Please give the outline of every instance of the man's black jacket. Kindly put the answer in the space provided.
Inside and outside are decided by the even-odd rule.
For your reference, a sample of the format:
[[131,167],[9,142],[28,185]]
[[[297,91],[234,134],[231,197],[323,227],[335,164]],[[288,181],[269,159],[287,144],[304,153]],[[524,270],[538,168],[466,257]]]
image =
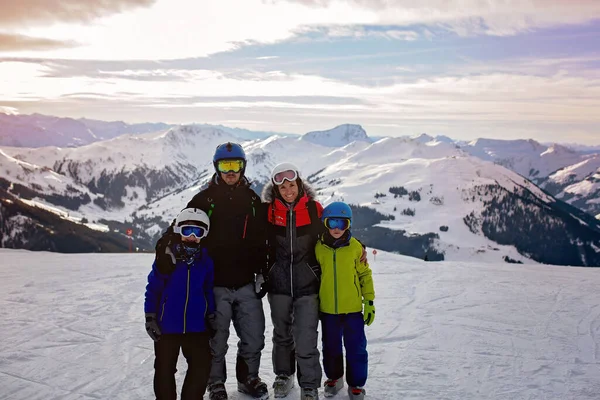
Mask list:
[[[244,176],[237,185],[228,185],[217,177],[215,173],[207,188],[198,193],[191,199],[185,208],[198,208],[206,212],[210,219],[210,229],[209,234],[202,242],[202,246],[206,248],[214,263],[214,285],[218,287],[238,288],[254,281],[254,274],[260,272],[266,261],[266,216],[259,196],[250,188],[250,184]],[[167,232],[159,241],[171,233],[172,227]]]

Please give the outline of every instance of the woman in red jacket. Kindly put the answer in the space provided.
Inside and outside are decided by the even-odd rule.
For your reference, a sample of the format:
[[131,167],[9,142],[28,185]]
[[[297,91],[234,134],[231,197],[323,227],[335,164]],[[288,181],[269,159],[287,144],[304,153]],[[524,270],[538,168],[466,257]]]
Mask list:
[[273,386],[275,397],[285,397],[294,385],[294,372],[301,387],[301,400],[314,400],[319,398],[317,388],[321,386],[322,372],[317,344],[318,338],[319,306],[318,296],[320,284],[321,270],[316,260],[314,248],[319,235],[324,230],[320,219],[323,208],[315,199],[316,195],[314,191],[307,183],[302,181],[297,167],[289,163],[284,163],[276,166],[272,171],[270,183],[265,186],[262,193],[263,201],[268,202],[268,230],[269,258],[268,267],[264,274],[268,284],[268,297],[273,325],[273,366],[276,379]]

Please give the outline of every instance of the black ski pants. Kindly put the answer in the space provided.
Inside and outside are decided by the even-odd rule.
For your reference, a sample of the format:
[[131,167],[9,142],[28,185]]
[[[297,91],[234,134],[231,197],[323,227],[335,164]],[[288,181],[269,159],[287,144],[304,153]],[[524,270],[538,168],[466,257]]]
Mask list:
[[195,400],[202,399],[206,389],[211,365],[211,355],[209,343],[209,334],[205,332],[198,333],[174,334],[163,334],[158,342],[154,343],[155,355],[155,363],[154,388],[156,400],[177,400],[175,373],[180,349],[185,357],[188,367],[181,393],[181,400]]

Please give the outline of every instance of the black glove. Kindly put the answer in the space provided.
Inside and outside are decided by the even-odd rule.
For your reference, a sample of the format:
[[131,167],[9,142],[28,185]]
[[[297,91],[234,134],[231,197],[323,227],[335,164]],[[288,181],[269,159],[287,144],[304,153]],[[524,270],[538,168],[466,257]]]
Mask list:
[[161,333],[161,331],[158,325],[158,323],[157,318],[155,313],[146,313],[145,316],[146,321],[145,324],[146,330],[149,336],[156,342],[160,339]]
[[207,331],[208,331],[211,338],[215,335],[217,330],[216,315],[214,314],[209,314],[206,318],[206,323]]
[[173,246],[181,241],[180,235],[174,233],[172,227],[169,227],[163,235],[157,242],[155,248],[156,251],[155,258],[157,269],[164,274],[169,274],[174,271],[176,264],[176,258],[171,249]]
[[261,274],[257,274],[256,276],[255,283],[255,291],[258,298],[262,298],[267,294],[268,290],[268,280],[265,275]]

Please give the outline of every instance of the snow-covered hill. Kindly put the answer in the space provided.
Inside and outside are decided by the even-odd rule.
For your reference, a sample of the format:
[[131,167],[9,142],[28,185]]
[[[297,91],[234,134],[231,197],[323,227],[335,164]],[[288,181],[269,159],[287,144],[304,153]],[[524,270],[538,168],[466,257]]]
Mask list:
[[63,118],[38,114],[26,115],[16,115],[0,113],[0,146],[29,147],[56,146],[61,147],[75,147],[113,138],[128,133],[146,133],[167,129],[169,125],[162,123],[127,124],[120,121],[109,122],[86,119]]
[[548,145],[543,145],[533,140],[510,140],[478,139],[461,146],[461,148],[470,154],[482,159],[494,162],[504,166],[531,180],[541,179],[560,169],[577,163],[585,159],[585,156],[580,153],[563,146],[556,144]]
[[[535,399],[558,400],[595,400],[600,390],[598,375],[600,355],[600,310],[597,289],[600,284],[600,269],[448,262],[432,263],[379,251],[375,258],[369,253],[376,293],[376,320],[366,330],[369,355],[369,377],[366,385],[367,399],[446,400],[516,400]],[[97,399],[128,400],[152,398],[153,343],[144,331],[143,292],[153,256],[138,254],[73,255],[0,249],[1,265],[0,297],[2,344],[0,348],[0,386],[3,400],[66,400]],[[271,361],[272,327],[268,302],[263,300],[267,323],[260,372],[270,389],[274,378]],[[228,370],[235,371],[236,336],[232,327],[227,358]],[[230,374],[226,386],[231,400],[247,399],[236,391],[234,374]],[[186,369],[185,359],[180,355],[177,376],[179,389]],[[297,385],[291,395],[292,399],[300,397]]]
[[594,154],[585,160],[573,165],[563,168],[552,174],[540,183],[540,186],[558,198],[593,215],[600,214],[600,154]]
[[364,129],[360,125],[344,124],[329,130],[309,132],[301,136],[301,140],[305,140],[320,145],[330,147],[341,147],[356,141],[360,141],[371,142]]

